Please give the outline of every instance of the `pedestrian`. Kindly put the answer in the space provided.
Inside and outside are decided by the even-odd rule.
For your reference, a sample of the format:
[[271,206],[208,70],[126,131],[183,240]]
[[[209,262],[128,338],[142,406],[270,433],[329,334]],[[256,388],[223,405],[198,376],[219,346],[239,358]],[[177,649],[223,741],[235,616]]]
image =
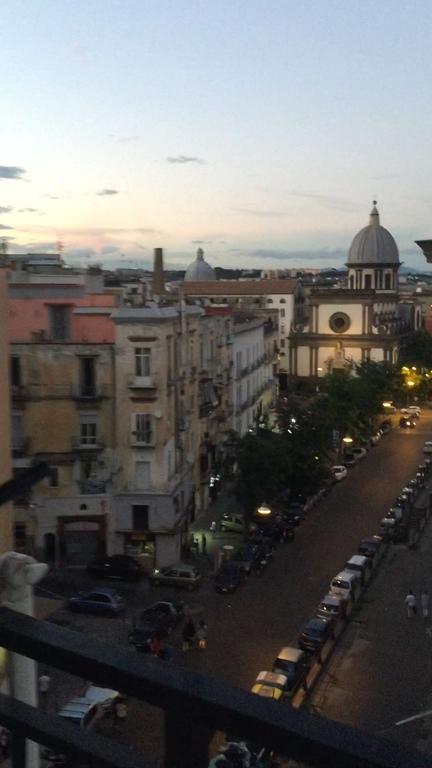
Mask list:
[[196,634],[198,642],[198,649],[206,649],[207,640],[208,634],[208,629],[207,625],[204,620],[200,620],[198,628]]
[[155,636],[156,637],[153,637],[150,643],[150,649],[151,655],[157,657],[159,653],[161,646],[161,644],[159,638]]
[[421,596],[421,600],[422,614],[424,619],[428,619],[430,614],[430,599],[428,591],[426,589],[422,592]]
[[206,553],[206,546],[207,542],[205,534],[203,532],[202,537],[202,554],[205,555]]
[[115,722],[116,726],[121,728],[125,722],[128,714],[128,709],[126,700],[124,696],[119,696],[116,700],[114,704],[114,712]]
[[407,595],[405,599],[405,604],[407,608],[407,618],[413,618],[417,613],[417,599],[411,589]]
[[187,622],[185,622],[182,632],[182,647],[183,651],[190,650],[193,646],[195,639],[196,633],[195,625],[190,617]]
[[216,521],[212,521],[210,525],[210,529],[208,529],[212,532],[216,532],[217,528],[217,524]]

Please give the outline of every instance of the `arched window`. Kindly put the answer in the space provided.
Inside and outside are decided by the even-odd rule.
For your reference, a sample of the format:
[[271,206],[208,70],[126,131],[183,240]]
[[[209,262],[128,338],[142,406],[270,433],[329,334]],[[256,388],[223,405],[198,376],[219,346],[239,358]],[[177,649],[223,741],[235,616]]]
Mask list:
[[385,276],[385,286],[384,286],[386,290],[390,290],[392,286],[391,285],[391,274],[387,273]]

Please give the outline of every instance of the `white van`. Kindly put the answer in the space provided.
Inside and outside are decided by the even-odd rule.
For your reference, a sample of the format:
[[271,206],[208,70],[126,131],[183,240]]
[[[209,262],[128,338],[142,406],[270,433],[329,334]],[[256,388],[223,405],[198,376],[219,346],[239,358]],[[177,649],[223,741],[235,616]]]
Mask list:
[[344,570],[335,576],[330,583],[330,593],[334,595],[339,596],[345,599],[354,601],[359,597],[361,590],[361,581],[358,574],[352,571]]
[[372,565],[370,559],[365,556],[361,555],[353,555],[349,560],[344,567],[345,570],[359,574],[363,585],[368,581],[372,570]]

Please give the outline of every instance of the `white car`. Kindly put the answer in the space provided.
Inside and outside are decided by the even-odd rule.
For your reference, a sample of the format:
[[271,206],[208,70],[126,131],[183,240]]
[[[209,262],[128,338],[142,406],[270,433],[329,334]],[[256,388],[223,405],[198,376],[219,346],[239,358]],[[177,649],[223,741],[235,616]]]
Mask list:
[[422,412],[421,408],[419,406],[411,405],[412,406],[408,406],[406,410],[407,410],[409,415],[414,415],[418,418],[419,418]]
[[347,477],[348,471],[346,467],[342,465],[336,465],[331,468],[331,471],[336,481],[340,481],[346,478]]
[[424,443],[423,452],[426,454],[431,454],[432,452],[432,441],[427,441]]

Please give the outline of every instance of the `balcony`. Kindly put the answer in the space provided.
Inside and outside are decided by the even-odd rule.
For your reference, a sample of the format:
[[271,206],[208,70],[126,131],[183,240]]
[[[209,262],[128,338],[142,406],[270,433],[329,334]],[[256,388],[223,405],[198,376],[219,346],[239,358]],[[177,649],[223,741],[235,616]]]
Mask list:
[[153,449],[156,443],[156,438],[153,432],[137,432],[133,431],[130,436],[130,447]]
[[71,446],[72,450],[79,451],[87,452],[92,451],[98,451],[103,450],[106,446],[105,440],[102,439],[96,436],[94,437],[89,437],[71,436]]
[[149,376],[137,376],[131,373],[128,377],[128,385],[129,389],[148,390],[156,390],[158,383],[157,377],[155,375]]
[[[321,716],[265,699],[227,684],[151,658],[142,658],[137,654],[56,625],[35,619],[7,608],[0,608],[0,645],[9,650],[103,686],[121,690],[124,694],[161,709],[164,713],[163,768],[207,768],[209,747],[217,731],[241,734],[244,739],[275,750],[277,754],[313,768],[360,768],[431,768],[431,756],[405,748],[399,743],[376,737],[342,724],[328,720]],[[12,768],[25,768],[25,737],[56,751],[73,756],[75,763],[118,768],[148,768],[155,763],[133,748],[102,736],[90,730],[79,729],[58,717],[19,701],[6,694],[0,694],[0,723],[12,732]]]
[[108,385],[104,384],[93,385],[95,386],[75,385],[72,388],[72,397],[81,403],[90,402],[93,404],[98,401],[110,396],[110,389]]

